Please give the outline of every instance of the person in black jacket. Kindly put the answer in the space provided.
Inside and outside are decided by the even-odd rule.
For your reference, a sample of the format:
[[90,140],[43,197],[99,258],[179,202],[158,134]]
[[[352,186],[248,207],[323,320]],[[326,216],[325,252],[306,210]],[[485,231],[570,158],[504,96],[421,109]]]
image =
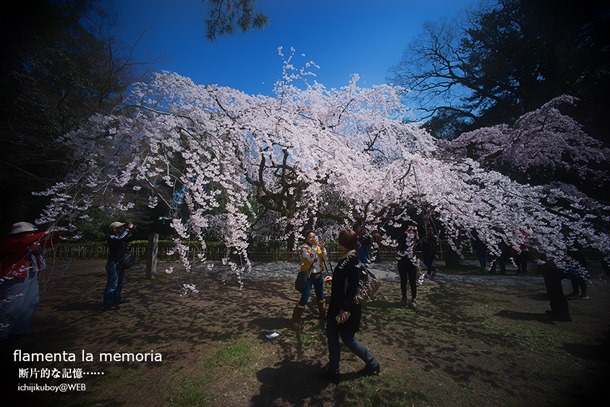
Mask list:
[[133,237],[132,232],[135,227],[132,223],[112,222],[109,227],[110,233],[107,238],[107,242],[109,251],[106,265],[107,279],[107,283],[104,292],[102,310],[106,311],[118,309],[119,304],[127,302],[121,298],[121,293],[126,281],[126,276],[125,269],[120,265],[119,261],[124,254],[128,251],[127,244]]
[[[400,281],[400,288],[402,296],[401,302],[401,306],[406,306],[408,303],[411,308],[417,309],[417,300],[416,302],[417,292],[418,266],[419,261],[415,254],[415,247],[419,238],[416,225],[412,224],[408,224],[406,228],[398,238],[398,244],[396,251],[397,268],[399,273]],[[410,286],[411,302],[407,301],[407,282]]]
[[379,362],[362,343],[355,338],[355,333],[359,331],[362,312],[362,305],[353,302],[358,286],[361,263],[357,251],[359,244],[358,234],[350,229],[344,229],[339,234],[338,240],[343,256],[335,268],[332,277],[328,276],[324,280],[332,282],[329,308],[327,314],[326,333],[329,351],[329,362],[327,371],[323,375],[323,379],[338,383],[340,376],[340,337],[345,346],[366,363],[365,367],[359,372],[364,375],[377,375],[381,371]]
[[426,231],[426,235],[420,242],[422,252],[423,262],[427,268],[427,272],[426,277],[433,280],[435,276],[438,271],[437,267],[434,265],[434,261],[437,255],[439,247],[439,241],[438,237],[434,232],[434,228],[432,225],[428,225]]

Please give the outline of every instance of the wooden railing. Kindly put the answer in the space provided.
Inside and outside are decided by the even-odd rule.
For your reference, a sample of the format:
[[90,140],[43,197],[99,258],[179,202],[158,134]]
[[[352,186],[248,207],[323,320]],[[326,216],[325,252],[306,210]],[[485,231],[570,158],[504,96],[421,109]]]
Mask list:
[[[106,245],[85,245],[58,245],[53,248],[54,256],[58,258],[87,259],[102,259],[108,257],[108,249]],[[253,261],[269,262],[276,261],[299,261],[299,253],[295,251],[287,251],[283,248],[271,249],[267,248],[266,250],[253,250],[249,251],[249,258]],[[226,256],[225,248],[221,246],[206,248],[206,259],[211,260],[220,260]],[[146,259],[147,246],[136,246],[129,249],[137,259]],[[170,260],[179,258],[176,254],[168,255],[168,248],[160,248],[158,252],[158,260]],[[395,253],[393,249],[383,249],[381,252],[381,260],[386,261],[391,261],[395,259]],[[199,259],[200,250],[192,247],[189,251],[188,257],[191,261]],[[332,265],[340,258],[340,252],[335,250],[330,250],[329,255]]]

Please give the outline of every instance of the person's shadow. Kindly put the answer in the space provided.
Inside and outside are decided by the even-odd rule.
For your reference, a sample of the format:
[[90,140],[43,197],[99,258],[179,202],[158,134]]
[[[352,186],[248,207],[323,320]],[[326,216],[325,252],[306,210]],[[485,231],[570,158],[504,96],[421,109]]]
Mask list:
[[[304,362],[294,361],[283,361],[272,367],[260,369],[257,373],[257,377],[261,385],[259,393],[251,398],[251,406],[260,406],[283,405],[302,406],[306,403],[312,405],[324,405],[322,390],[329,386],[336,386],[322,379],[318,376],[324,371],[321,365]],[[350,374],[342,375],[341,381],[353,379]]]

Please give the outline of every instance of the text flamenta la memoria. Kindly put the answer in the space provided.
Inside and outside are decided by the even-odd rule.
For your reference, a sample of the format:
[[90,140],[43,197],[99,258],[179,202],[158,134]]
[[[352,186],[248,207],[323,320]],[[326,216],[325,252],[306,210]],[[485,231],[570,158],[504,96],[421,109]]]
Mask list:
[[75,362],[79,361],[86,362],[92,362],[96,361],[103,362],[162,362],[162,354],[154,351],[131,353],[133,352],[102,352],[98,353],[96,358],[94,353],[86,352],[84,349],[79,352],[70,352],[64,351],[60,352],[36,353],[24,352],[20,349],[13,350],[13,360],[16,362]]

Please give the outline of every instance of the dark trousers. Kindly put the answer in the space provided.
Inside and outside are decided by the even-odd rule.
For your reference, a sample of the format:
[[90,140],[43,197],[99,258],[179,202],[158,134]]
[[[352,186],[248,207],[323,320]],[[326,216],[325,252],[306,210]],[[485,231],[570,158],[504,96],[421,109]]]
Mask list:
[[572,287],[572,295],[579,295],[583,297],[587,297],[587,284],[586,279],[582,276],[576,270],[573,270],[563,273],[564,278],[570,279]]
[[417,267],[408,259],[402,259],[398,261],[398,269],[400,277],[401,295],[402,293],[403,298],[407,298],[407,281],[409,282],[411,295],[411,299],[415,301],[417,294]]
[[435,274],[437,270],[433,263],[435,258],[435,255],[426,255],[423,257],[423,261],[427,269],[427,273],[429,276]]
[[529,258],[529,251],[521,251],[520,253],[516,254],[515,258],[517,263],[518,271],[521,274],[526,274],[527,272],[527,266]]
[[496,264],[498,264],[500,269],[500,273],[502,274],[506,274],[506,256],[502,255],[498,257],[497,257],[492,261],[489,273],[495,273],[496,271]]

